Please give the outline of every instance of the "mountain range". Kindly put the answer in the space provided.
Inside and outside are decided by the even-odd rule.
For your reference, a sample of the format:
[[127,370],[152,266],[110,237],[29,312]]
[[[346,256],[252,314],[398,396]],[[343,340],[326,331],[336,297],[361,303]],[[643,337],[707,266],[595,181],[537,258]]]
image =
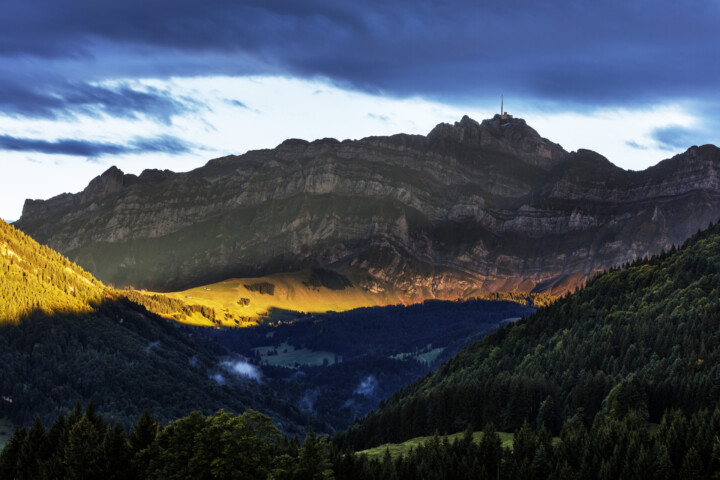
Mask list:
[[459,299],[494,292],[541,292],[557,295],[573,289],[599,271],[671,248],[717,219],[720,208],[720,149],[711,145],[697,146],[643,171],[625,171],[595,152],[584,150],[570,152],[542,137],[521,118],[504,120],[497,116],[479,123],[467,117],[454,124],[439,124],[427,136],[406,134],[350,140],[285,141],[275,148],[215,159],[187,173],[147,170],[137,177],[113,167],[95,179],[80,193],[66,194],[47,200],[27,200],[17,227],[81,265],[107,284],[165,291],[180,290],[238,277],[254,277],[322,268],[343,275],[355,290],[384,297],[383,303],[408,303],[430,298]]

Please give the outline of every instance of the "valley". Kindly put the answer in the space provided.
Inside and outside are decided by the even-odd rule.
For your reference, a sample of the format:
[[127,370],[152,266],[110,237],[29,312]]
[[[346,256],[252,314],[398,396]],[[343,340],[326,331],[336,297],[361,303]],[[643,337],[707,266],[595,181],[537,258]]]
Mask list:
[[[0,401],[0,415],[19,425],[29,425],[37,415],[47,424],[58,411],[70,411],[76,402],[96,401],[100,413],[129,426],[132,419],[146,409],[163,422],[198,409],[207,414],[220,408],[239,413],[250,407],[271,415],[286,434],[301,435],[309,424],[319,433],[335,433],[377,406],[381,400],[431,370],[465,346],[495,330],[501,324],[534,312],[533,296],[517,296],[516,301],[476,300],[461,302],[428,302],[414,305],[365,308],[322,314],[285,312],[283,319],[262,318],[241,328],[220,327],[211,321],[212,328],[182,324],[157,315],[172,317],[172,308],[179,306],[207,320],[215,319],[223,304],[209,306],[170,301],[162,294],[146,307],[133,302],[137,291],[120,291],[105,286],[60,255],[40,245],[11,226],[0,222],[0,244],[15,254],[0,256],[2,305],[11,305],[13,310],[6,309],[0,329],[0,394],[11,401]],[[337,274],[315,271],[301,287],[315,292],[349,283]],[[269,296],[282,291],[273,284],[256,280],[245,288],[249,294]],[[237,303],[237,287],[203,291]]]
[[434,301],[416,305],[363,308],[344,312],[299,316],[291,322],[235,329],[203,329],[194,331],[196,335],[202,335],[221,345],[231,353],[232,362],[254,367],[262,381],[281,397],[293,403],[332,432],[340,431],[373,409],[394,392],[433,370],[464,347],[492,332],[511,318],[532,314],[536,308],[514,302],[474,300],[465,302]]
[[260,1],[48,1],[4,2],[0,23],[0,480],[720,480],[720,81],[720,2],[566,2]]

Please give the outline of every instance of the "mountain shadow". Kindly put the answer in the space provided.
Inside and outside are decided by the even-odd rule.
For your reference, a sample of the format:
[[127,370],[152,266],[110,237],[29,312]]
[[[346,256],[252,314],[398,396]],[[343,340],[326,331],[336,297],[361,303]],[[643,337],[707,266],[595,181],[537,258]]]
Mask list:
[[[276,397],[268,387],[250,377],[234,374],[220,365],[219,357],[229,354],[225,348],[188,328],[158,316],[125,299],[112,300],[107,299],[89,313],[59,313],[51,315],[36,311],[14,324],[0,325],[0,415],[19,425],[29,425],[37,415],[46,423],[55,418],[58,412],[69,412],[77,401],[86,403],[93,399],[100,411],[112,422],[119,421],[129,425],[146,409],[162,422],[186,415],[195,409],[208,414],[220,409],[240,413],[251,407],[273,416],[278,425],[291,434],[302,433],[306,425],[313,425],[313,419],[296,407]],[[316,429],[326,432],[327,426],[315,424]]]

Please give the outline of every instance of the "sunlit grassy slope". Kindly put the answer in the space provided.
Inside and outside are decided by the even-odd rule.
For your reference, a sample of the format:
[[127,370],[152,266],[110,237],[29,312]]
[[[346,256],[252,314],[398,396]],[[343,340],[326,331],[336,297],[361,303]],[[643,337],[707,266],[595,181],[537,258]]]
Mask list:
[[[401,297],[390,290],[379,293],[373,293],[358,287],[350,280],[344,285],[334,285],[330,288],[312,281],[313,271],[304,270],[299,272],[278,274],[255,278],[234,279],[165,295],[190,303],[196,303],[213,308],[220,314],[222,323],[228,325],[236,325],[235,319],[241,317],[240,323],[254,323],[260,319],[270,317],[273,312],[279,310],[286,310],[310,313],[333,311],[346,311],[354,308],[402,303]],[[230,313],[233,318],[224,318],[224,312]],[[192,322],[197,318],[189,317],[185,321]]]
[[[374,292],[361,287],[353,276],[323,269],[308,269],[297,272],[273,274],[264,277],[232,279],[179,292],[160,294],[142,291],[146,296],[161,295],[190,304],[201,305],[215,310],[215,322],[197,313],[182,315],[175,311],[173,317],[185,323],[201,325],[215,324],[229,326],[249,326],[268,319],[275,320],[291,319],[295,315],[283,316],[288,312],[321,313],[331,311],[341,312],[357,308],[403,304],[408,303],[407,299],[390,285],[384,285],[382,291]],[[545,304],[550,301],[549,295],[507,294],[493,294],[486,299],[499,300],[511,300],[523,303]]]
[[40,311],[47,313],[88,312],[105,298],[112,294],[112,290],[106,287],[91,275],[53,250],[36,242],[31,238],[0,219],[0,323],[14,323],[34,311]]
[[[48,315],[57,314],[90,313],[106,299],[115,299],[125,296],[137,301],[138,296],[131,291],[119,291],[104,285],[90,274],[63,256],[48,247],[38,243],[30,237],[0,219],[0,323],[15,323],[35,312],[43,313]],[[201,305],[188,305],[184,302],[176,302],[168,309],[169,300],[160,295],[157,299],[146,299],[141,304],[151,311],[169,317],[168,312],[173,309],[188,312],[193,323],[204,324],[212,323],[213,312]]]

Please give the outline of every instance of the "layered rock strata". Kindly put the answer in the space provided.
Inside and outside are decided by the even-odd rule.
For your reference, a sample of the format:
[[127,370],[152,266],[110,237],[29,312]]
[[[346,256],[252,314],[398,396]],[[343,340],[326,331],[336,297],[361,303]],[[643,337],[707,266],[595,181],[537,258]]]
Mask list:
[[570,152],[542,137],[521,119],[502,120],[498,117],[479,123],[467,117],[454,124],[440,124],[426,136],[405,134],[341,142],[330,138],[315,141],[287,140],[275,148],[216,159],[189,173],[146,171],[139,176],[124,174],[114,167],[92,181],[83,192],[58,196],[46,201],[28,200],[16,227],[71,258],[105,282],[161,290],[176,290],[233,277],[247,277],[320,266],[344,272],[360,287],[374,292],[389,288],[401,292],[399,301],[414,301],[426,298],[462,298],[485,292],[521,290],[559,294],[575,287],[595,272],[670,248],[720,216],[720,149],[710,145],[693,148],[642,172],[625,171],[588,149]]

